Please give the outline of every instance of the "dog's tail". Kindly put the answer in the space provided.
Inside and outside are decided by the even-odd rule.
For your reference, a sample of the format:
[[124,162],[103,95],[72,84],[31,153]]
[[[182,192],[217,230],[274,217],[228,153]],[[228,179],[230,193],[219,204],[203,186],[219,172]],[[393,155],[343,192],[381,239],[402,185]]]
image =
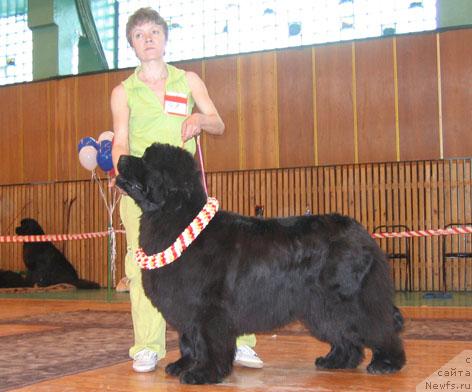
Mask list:
[[79,289],[100,289],[99,283],[98,285],[97,283],[87,280],[83,279],[79,279],[73,283]]
[[404,327],[404,320],[403,316],[400,311],[398,307],[394,306],[393,307],[393,312],[394,328],[396,332],[400,332],[403,331]]

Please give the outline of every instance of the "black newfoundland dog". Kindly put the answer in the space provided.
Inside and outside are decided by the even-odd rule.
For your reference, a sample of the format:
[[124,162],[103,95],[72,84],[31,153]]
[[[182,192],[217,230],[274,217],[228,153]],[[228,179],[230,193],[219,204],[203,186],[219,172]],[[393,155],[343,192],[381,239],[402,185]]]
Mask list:
[[[101,287],[96,283],[79,278],[77,272],[69,261],[60,250],[56,248],[52,242],[23,242],[23,258],[27,271],[25,281],[32,285],[47,286],[63,283],[69,283],[81,289],[97,289]],[[16,234],[24,236],[33,235],[41,235],[45,234],[43,229],[36,220],[30,218],[26,218],[21,220],[20,226],[16,227]]]
[[[365,346],[373,351],[373,357],[366,370],[371,373],[391,373],[400,370],[406,362],[400,334],[404,320],[392,301],[393,289],[386,257],[377,244],[360,224],[348,217],[335,214],[272,219],[243,216],[220,210],[199,236],[176,261],[161,268],[144,270],[142,276],[145,293],[173,327],[179,332],[181,358],[165,367],[168,374],[179,376],[182,383],[197,384],[221,382],[232,370],[236,337],[248,333],[269,331],[296,320],[301,321],[314,337],[331,345],[331,350],[326,356],[317,358],[315,364],[320,369],[335,369],[356,368],[362,360]],[[198,168],[192,156],[182,149],[168,145],[154,144],[148,148],[142,158],[123,156],[119,158],[117,185],[136,201],[143,211],[140,223],[140,245],[148,256],[168,248],[199,212],[207,201]]]

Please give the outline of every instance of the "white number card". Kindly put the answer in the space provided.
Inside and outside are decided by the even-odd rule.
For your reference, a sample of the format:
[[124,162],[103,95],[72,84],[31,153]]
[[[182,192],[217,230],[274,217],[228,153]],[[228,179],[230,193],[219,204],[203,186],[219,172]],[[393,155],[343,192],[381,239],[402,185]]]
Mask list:
[[166,113],[170,114],[183,116],[187,116],[188,99],[186,94],[179,93],[175,92],[166,92],[164,99],[164,109]]

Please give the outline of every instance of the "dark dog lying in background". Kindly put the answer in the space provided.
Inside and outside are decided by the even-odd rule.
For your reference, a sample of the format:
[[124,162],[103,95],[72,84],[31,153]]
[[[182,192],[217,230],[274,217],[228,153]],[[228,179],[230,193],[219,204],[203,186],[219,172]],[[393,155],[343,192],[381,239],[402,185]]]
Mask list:
[[[75,269],[59,249],[56,248],[52,242],[23,242],[23,260],[27,269],[26,276],[9,271],[0,270],[0,287],[25,287],[37,285],[43,287],[63,283],[69,283],[81,289],[96,289],[101,288],[97,283],[85,280],[79,278]],[[36,220],[28,218],[22,220],[20,225],[16,229],[16,234],[24,236],[45,234],[42,228]]]
[[9,288],[30,287],[34,285],[30,282],[20,273],[12,271],[0,269],[0,288]]
[[[158,269],[142,269],[144,291],[153,304],[179,333],[181,358],[167,366],[166,373],[180,377],[181,383],[200,384],[221,382],[231,371],[236,347],[236,337],[248,333],[269,331],[297,320],[303,322],[313,336],[332,345],[327,356],[317,358],[315,364],[319,369],[337,369],[356,368],[363,359],[365,347],[372,350],[372,359],[367,368],[368,373],[391,373],[399,370],[405,365],[405,355],[399,334],[403,325],[402,313],[393,305],[393,287],[385,254],[362,226],[351,218],[335,214],[266,219],[243,216],[225,211],[218,211],[208,225],[175,262]],[[201,210],[207,200],[195,161],[187,151],[168,145],[154,144],[146,150],[143,158],[122,155],[119,159],[117,185],[136,201],[143,211],[140,223],[140,245],[147,255],[153,255],[169,247]]]

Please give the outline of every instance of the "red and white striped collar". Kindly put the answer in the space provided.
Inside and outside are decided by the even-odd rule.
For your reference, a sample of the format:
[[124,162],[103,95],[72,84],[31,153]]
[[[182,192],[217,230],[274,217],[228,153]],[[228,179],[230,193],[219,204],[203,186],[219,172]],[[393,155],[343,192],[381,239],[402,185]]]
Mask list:
[[153,269],[162,267],[171,263],[180,257],[181,255],[187,248],[198,236],[205,228],[215,215],[219,208],[219,203],[217,199],[212,197],[208,197],[207,202],[199,213],[181,234],[177,238],[174,243],[165,250],[156,254],[148,256],[140,247],[136,252],[136,260],[141,269]]

